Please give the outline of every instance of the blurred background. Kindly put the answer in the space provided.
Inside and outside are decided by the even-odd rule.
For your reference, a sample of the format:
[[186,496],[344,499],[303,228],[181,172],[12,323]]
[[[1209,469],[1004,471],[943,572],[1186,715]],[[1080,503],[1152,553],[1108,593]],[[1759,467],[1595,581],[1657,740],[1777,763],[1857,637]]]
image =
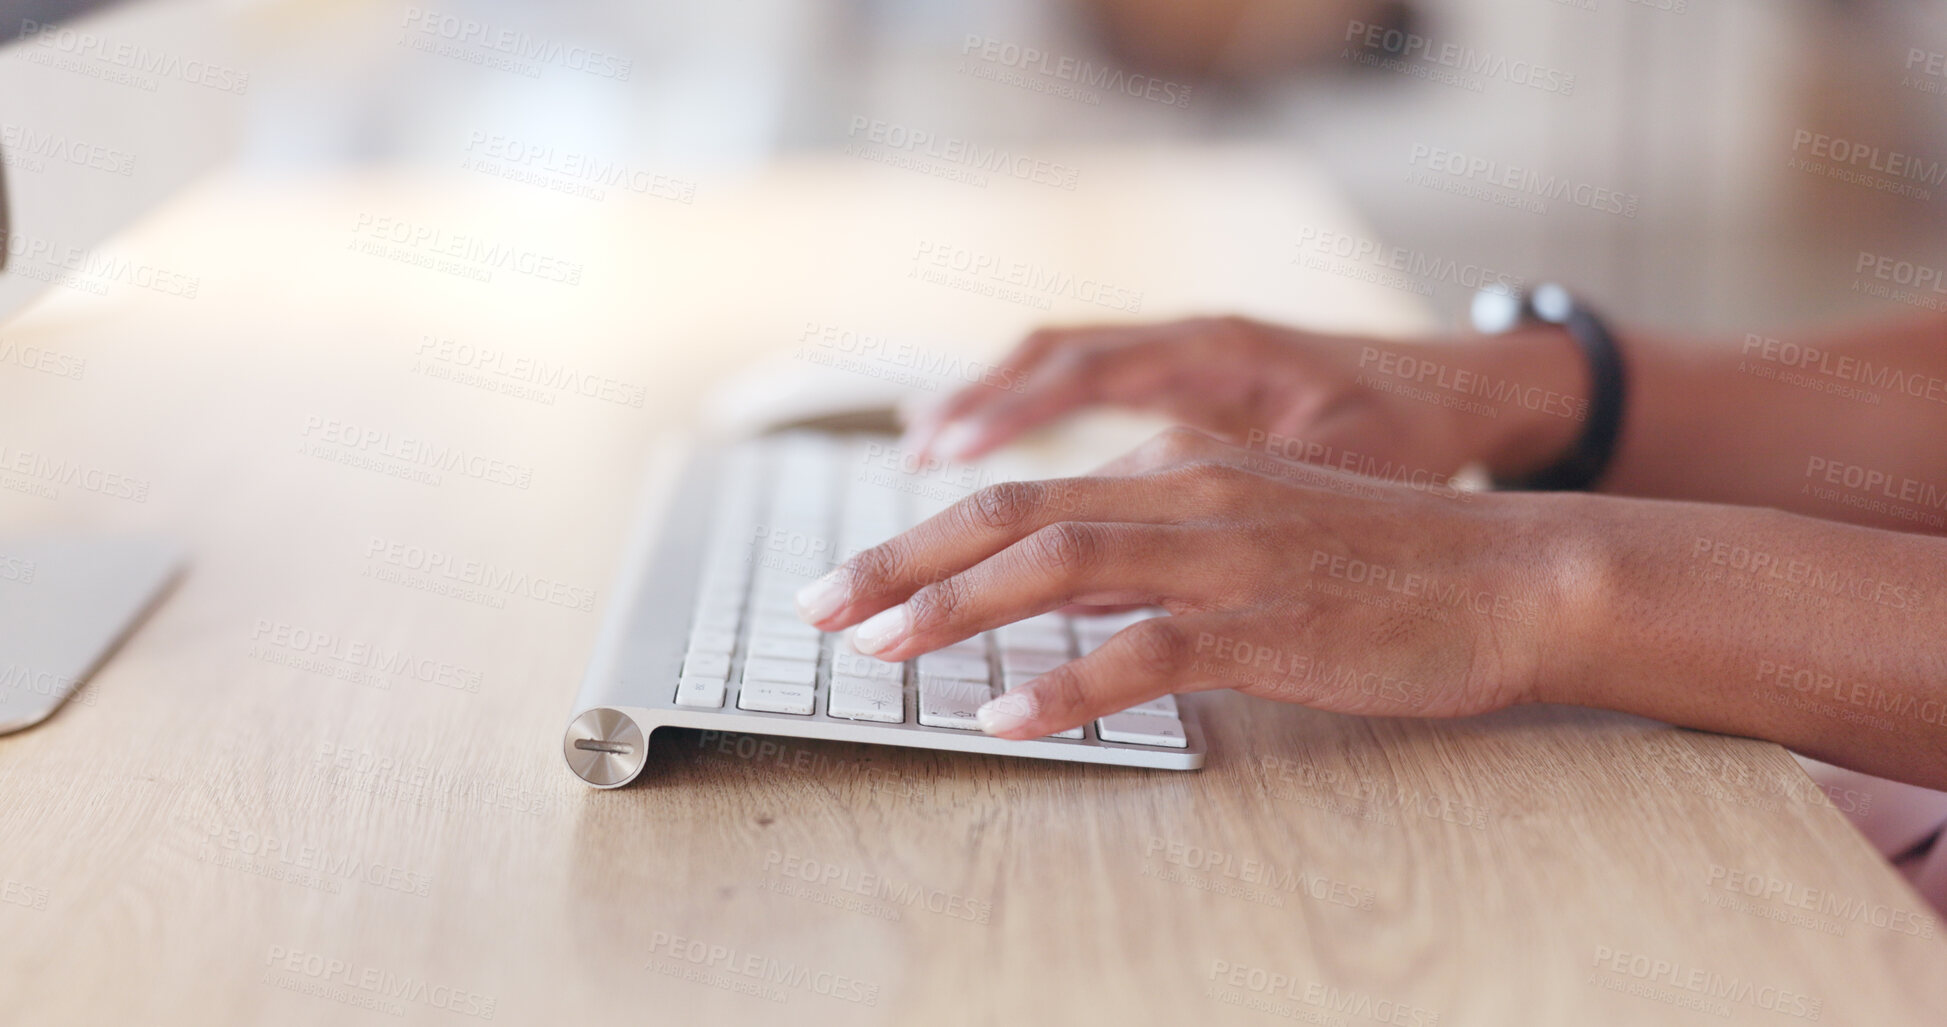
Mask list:
[[[1534,280],[1555,277],[1587,290],[1629,320],[1736,333],[1766,331],[1888,307],[1855,289],[1861,253],[1939,265],[1947,93],[1947,10],[1918,0],[797,0],[410,4],[348,0],[229,0],[150,7],[215,10],[247,89],[209,90],[195,100],[235,120],[234,163],[251,171],[312,176],[351,166],[414,166],[451,173],[483,158],[541,151],[653,169],[670,191],[754,175],[778,160],[860,145],[859,118],[1038,154],[1076,145],[1237,144],[1290,148],[1322,163],[1384,242]],[[1544,213],[1488,181],[1500,175],[1570,186]],[[99,5],[85,0],[28,0],[24,27]],[[1467,287],[1436,280],[1432,306],[1450,324]],[[63,50],[45,39],[8,55],[45,64]]]
[[[253,168],[301,175],[340,165],[409,164],[450,171],[480,151],[474,132],[626,162],[698,184],[738,178],[795,153],[842,150],[862,116],[1001,146],[1248,142],[1297,149],[1321,161],[1383,241],[1533,279],[1552,277],[1579,285],[1628,320],[1741,334],[1890,309],[1887,301],[1853,291],[1861,251],[1940,265],[1942,186],[1927,164],[1947,156],[1947,6],[1910,0],[782,0],[420,4],[236,0],[229,5],[266,56],[253,60],[237,160]],[[1587,195],[1632,198],[1627,214],[1557,198],[1545,214],[1427,185],[1424,175],[1435,150],[1568,181]],[[461,18],[532,44],[588,48],[584,69],[468,43],[452,23]],[[1835,140],[1877,152],[1851,162],[1861,181],[1805,170]],[[1467,289],[1439,280],[1431,302],[1450,323]],[[1922,163],[1894,184],[1869,168],[1903,154]]]

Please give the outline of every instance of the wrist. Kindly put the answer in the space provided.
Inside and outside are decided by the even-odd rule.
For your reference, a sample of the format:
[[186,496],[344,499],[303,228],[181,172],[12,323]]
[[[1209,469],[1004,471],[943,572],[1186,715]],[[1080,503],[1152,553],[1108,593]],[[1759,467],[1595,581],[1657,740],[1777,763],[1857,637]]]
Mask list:
[[1618,570],[1627,563],[1625,551],[1631,531],[1618,517],[1631,505],[1629,501],[1574,492],[1520,494],[1510,497],[1529,511],[1527,529],[1537,541],[1531,564],[1534,590],[1542,599],[1539,651],[1527,696],[1528,701],[1588,706],[1601,689],[1600,678],[1618,628],[1618,612],[1628,605],[1617,601],[1624,581]]
[[1588,424],[1592,383],[1587,362],[1572,336],[1560,325],[1529,324],[1500,335],[1486,336],[1475,341],[1485,403],[1491,414],[1474,418],[1481,436],[1475,450],[1492,477],[1503,480],[1520,478],[1554,465],[1576,446]]

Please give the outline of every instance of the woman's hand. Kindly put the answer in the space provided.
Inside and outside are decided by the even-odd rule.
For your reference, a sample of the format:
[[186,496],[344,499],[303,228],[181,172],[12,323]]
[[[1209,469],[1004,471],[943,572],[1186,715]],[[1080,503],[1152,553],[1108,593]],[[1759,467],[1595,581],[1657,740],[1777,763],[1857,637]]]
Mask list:
[[1532,329],[1461,344],[1410,343],[1314,334],[1234,316],[1153,324],[1042,329],[1031,335],[983,381],[911,416],[902,449],[951,459],[974,459],[1028,430],[1089,405],[1104,404],[1155,411],[1236,442],[1252,442],[1294,459],[1358,470],[1384,466],[1444,479],[1476,460],[1498,473],[1517,474],[1546,466],[1571,444],[1580,429],[1585,370],[1572,344],[1557,329]]
[[1060,731],[1167,693],[1223,688],[1348,713],[1438,716],[1472,714],[1523,701],[1533,693],[1545,637],[1558,637],[1578,607],[1554,575],[1567,533],[1543,530],[1540,521],[1571,500],[1397,487],[1271,458],[1188,429],[1171,429],[1091,477],[991,486],[883,545],[865,551],[799,595],[805,619],[829,632],[856,625],[854,647],[886,660],[905,660],[1022,618],[1072,605],[1158,604],[1173,614],[1129,626],[1101,648],[990,702],[979,714],[984,731],[1027,739]]

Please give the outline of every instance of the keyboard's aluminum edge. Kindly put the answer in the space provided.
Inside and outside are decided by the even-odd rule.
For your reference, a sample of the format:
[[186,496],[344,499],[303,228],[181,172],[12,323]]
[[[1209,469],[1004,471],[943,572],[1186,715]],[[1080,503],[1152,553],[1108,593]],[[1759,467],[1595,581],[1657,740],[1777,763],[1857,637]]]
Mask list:
[[623,706],[615,708],[632,717],[647,738],[657,727],[678,727],[741,734],[855,742],[992,755],[1030,757],[1087,763],[1178,770],[1198,770],[1205,763],[1206,749],[1199,719],[1192,703],[1178,701],[1187,744],[1186,749],[1097,742],[1092,736],[1084,740],[1039,739],[1019,741],[996,738],[978,732],[918,726],[909,721],[903,725],[878,724],[825,717],[820,694],[820,711],[810,716],[669,707]]
[[[703,548],[695,542],[704,536],[711,504],[696,497],[714,497],[723,451],[678,435],[656,446],[651,452],[638,501],[631,508],[632,528],[611,587],[602,624],[569,720],[590,708],[638,705],[653,673],[670,681],[672,695],[687,644],[689,623],[699,584]],[[684,625],[681,631],[638,631],[645,621]]]

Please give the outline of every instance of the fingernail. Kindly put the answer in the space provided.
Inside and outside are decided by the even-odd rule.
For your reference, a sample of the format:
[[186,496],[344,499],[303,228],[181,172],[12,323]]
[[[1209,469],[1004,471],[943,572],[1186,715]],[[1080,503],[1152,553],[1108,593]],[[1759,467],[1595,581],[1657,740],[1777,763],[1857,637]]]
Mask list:
[[967,421],[954,421],[941,428],[930,449],[943,459],[951,460],[958,459],[975,447],[979,442],[983,433],[979,427]]
[[846,594],[841,571],[835,570],[801,588],[793,597],[799,617],[809,623],[815,623],[832,615],[844,604]]
[[987,702],[976,711],[977,724],[982,731],[990,735],[998,735],[1016,729],[1029,722],[1035,714],[1035,703],[1031,694],[1024,689],[1015,689]]
[[910,616],[905,606],[901,605],[885,610],[867,619],[855,629],[852,644],[859,652],[870,655],[890,648],[904,638],[910,626]]

